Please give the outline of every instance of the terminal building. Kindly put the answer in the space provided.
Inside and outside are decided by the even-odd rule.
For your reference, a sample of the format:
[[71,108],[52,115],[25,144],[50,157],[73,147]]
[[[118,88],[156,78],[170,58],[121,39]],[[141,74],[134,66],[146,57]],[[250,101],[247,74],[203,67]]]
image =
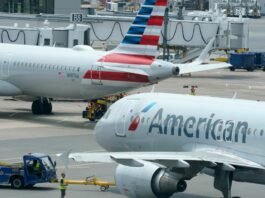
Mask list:
[[1,0],[0,3],[0,12],[10,13],[14,13],[35,14],[41,14],[39,13],[48,14],[68,14],[72,12],[84,12],[84,10],[80,8],[83,1],[77,0]]
[[[116,4],[117,9],[114,9],[114,11],[119,11],[123,8],[129,9],[131,5],[138,5],[144,0],[82,0],[0,0],[0,12],[11,13],[37,14],[69,14],[75,12],[86,14],[90,14],[89,9],[92,8],[98,8],[103,9]],[[265,15],[265,4],[264,0],[254,0],[247,1],[243,0],[177,0],[175,1],[171,0],[170,5],[174,4],[177,5],[183,4],[186,10],[207,10],[215,8],[215,4],[224,4],[228,3],[233,4],[243,4],[247,3],[250,4],[254,4],[257,2],[261,10],[261,14]]]
[[[111,49],[121,42],[131,23],[134,17],[129,15],[128,12],[108,12],[114,14],[105,15],[107,8],[107,4],[118,4],[118,11],[122,4],[126,9],[133,5],[137,7],[137,3],[143,0],[138,0],[124,1],[105,0],[101,1],[95,0],[0,0],[0,43],[11,43],[31,45],[44,45],[58,47],[72,47],[76,45],[89,45],[93,47],[107,50]],[[248,42],[249,34],[248,24],[241,18],[224,17],[223,15],[216,16],[209,12],[204,12],[198,16],[196,12],[184,20],[175,18],[176,13],[172,12],[167,25],[162,32],[165,39],[160,38],[159,43],[161,47],[176,51],[180,50],[185,51],[187,49],[192,52],[190,56],[196,56],[200,53],[201,49],[205,47],[211,38],[216,37],[214,45],[214,49],[231,49],[248,48]],[[205,0],[188,1],[180,0],[178,2],[201,9],[204,9],[209,1]],[[71,17],[70,13],[82,13],[82,21],[75,22],[70,21]],[[98,8],[96,15],[89,15],[90,11],[96,8]],[[98,13],[105,7],[103,14]],[[134,9],[129,12],[135,15]],[[198,50],[191,51],[191,47]],[[186,52],[184,56],[188,56]]]

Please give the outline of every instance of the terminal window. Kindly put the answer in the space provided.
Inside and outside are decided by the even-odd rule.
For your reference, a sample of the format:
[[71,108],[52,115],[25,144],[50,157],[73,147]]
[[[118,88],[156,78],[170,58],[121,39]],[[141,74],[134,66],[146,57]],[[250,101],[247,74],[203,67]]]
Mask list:
[[45,13],[48,14],[54,14],[54,1],[56,0],[0,0],[0,12],[16,13],[35,14]]

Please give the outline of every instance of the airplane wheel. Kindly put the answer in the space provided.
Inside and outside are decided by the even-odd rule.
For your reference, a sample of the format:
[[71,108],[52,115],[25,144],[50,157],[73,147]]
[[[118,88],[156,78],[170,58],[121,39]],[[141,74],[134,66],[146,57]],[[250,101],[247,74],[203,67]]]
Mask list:
[[24,187],[24,184],[23,177],[15,177],[11,180],[10,184],[11,182],[11,187],[15,189],[20,189]]
[[39,100],[35,100],[32,104],[32,113],[35,115],[40,115],[42,113],[41,110],[41,104]]
[[52,104],[46,100],[43,102],[43,114],[51,114],[52,112]]

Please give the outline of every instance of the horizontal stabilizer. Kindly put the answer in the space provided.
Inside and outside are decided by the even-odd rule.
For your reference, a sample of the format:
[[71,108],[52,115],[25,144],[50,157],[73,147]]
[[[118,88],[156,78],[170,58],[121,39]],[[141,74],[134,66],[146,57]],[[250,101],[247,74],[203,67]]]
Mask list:
[[221,62],[219,63],[200,64],[196,64],[196,62],[193,62],[189,64],[181,64],[177,65],[179,68],[179,75],[184,74],[196,72],[211,70],[215,69],[226,68],[231,67],[231,64]]
[[128,68],[123,67],[107,66],[101,66],[104,68],[108,70],[110,70],[120,72],[124,72],[136,74],[147,76],[149,76],[149,74],[144,71],[140,69]]

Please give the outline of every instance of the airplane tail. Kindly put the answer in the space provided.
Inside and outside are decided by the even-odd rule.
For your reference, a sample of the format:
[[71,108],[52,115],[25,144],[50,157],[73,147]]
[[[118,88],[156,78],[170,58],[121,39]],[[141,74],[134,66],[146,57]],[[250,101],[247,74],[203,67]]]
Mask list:
[[166,9],[169,0],[145,0],[141,6],[136,17],[132,23],[124,38],[120,44],[113,50],[108,53],[98,61],[101,62],[115,63],[128,64],[133,64],[150,65],[154,60],[158,54],[158,46],[160,34],[164,20],[165,9]]

